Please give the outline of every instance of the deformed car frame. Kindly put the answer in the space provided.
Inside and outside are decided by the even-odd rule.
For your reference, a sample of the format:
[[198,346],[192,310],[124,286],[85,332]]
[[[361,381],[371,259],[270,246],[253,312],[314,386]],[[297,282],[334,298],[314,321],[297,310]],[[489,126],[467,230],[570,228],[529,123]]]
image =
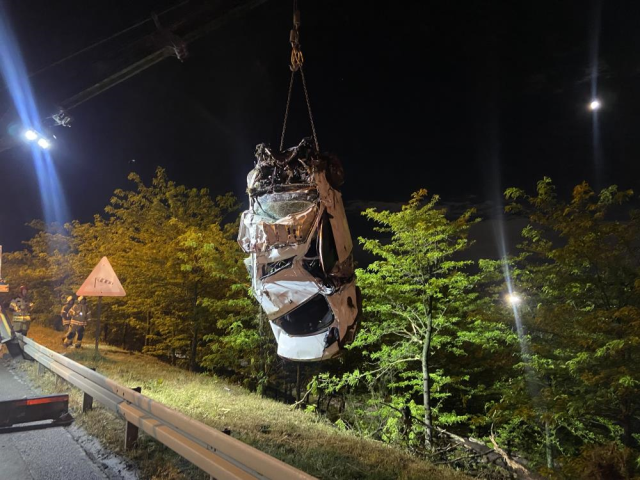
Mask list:
[[339,188],[343,182],[343,169],[338,158],[316,152],[309,139],[304,139],[299,145],[282,152],[275,152],[262,143],[256,147],[256,166],[248,175],[247,182],[250,201],[249,209],[242,213],[238,239],[240,246],[249,256],[245,261],[251,276],[253,293],[268,317],[278,345],[277,355],[295,361],[314,361],[332,358],[340,354],[344,346],[353,341],[359,321],[361,309],[360,291],[356,287],[352,251],[353,245]]

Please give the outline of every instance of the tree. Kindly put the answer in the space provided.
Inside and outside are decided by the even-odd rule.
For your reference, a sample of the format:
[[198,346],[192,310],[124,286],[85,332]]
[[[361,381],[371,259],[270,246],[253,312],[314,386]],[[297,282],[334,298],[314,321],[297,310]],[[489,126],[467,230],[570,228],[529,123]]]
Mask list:
[[247,272],[242,262],[242,254],[236,243],[237,222],[225,221],[238,207],[237,199],[229,194],[212,199],[206,189],[190,189],[169,180],[164,170],[159,168],[149,186],[136,174],[129,174],[135,188],[116,190],[103,215],[96,215],[92,222],[82,223],[75,221],[62,227],[33,223],[38,232],[27,244],[26,250],[5,255],[5,265],[10,281],[28,284],[34,293],[37,312],[58,313],[60,306],[60,297],[74,292],[102,256],[108,256],[127,292],[127,296],[118,300],[104,299],[103,339],[185,364],[194,371],[202,361],[206,342],[218,343],[218,339],[239,344],[258,335],[250,320],[255,317],[255,305],[246,295],[249,285]]
[[640,371],[636,368],[640,359],[640,212],[619,207],[630,201],[632,191],[619,191],[616,186],[605,188],[597,195],[586,182],[576,186],[569,201],[560,200],[550,179],[546,178],[538,182],[536,195],[528,195],[520,189],[508,189],[505,196],[513,202],[507,209],[512,212],[528,215],[530,223],[523,231],[521,275],[518,279],[525,291],[531,308],[526,317],[531,346],[531,364],[540,385],[540,391],[552,423],[557,447],[568,456],[595,445],[613,441],[637,449],[638,443],[633,434],[640,424]]
[[46,323],[52,316],[59,315],[62,299],[72,293],[72,285],[76,280],[74,265],[70,259],[73,255],[74,249],[74,242],[69,232],[68,226],[61,226],[56,224],[48,226],[40,221],[34,221],[29,224],[36,232],[32,238],[25,242],[26,248],[20,251],[3,254],[3,276],[7,278],[13,289],[17,290],[20,285],[26,285],[29,289],[31,298],[34,303],[33,314],[34,320]]
[[[177,252],[183,274],[194,286],[191,353],[191,369],[195,369],[197,357],[197,346],[201,339],[200,332],[205,334],[204,340],[212,342],[217,346],[230,335],[234,337],[234,341],[244,343],[247,336],[254,336],[256,331],[241,323],[243,318],[251,318],[255,313],[255,304],[248,296],[248,276],[242,260],[242,256],[236,242],[216,223],[205,229],[189,228],[177,239],[178,245]],[[215,319],[212,325],[208,325],[207,317]],[[208,358],[209,365],[216,364]],[[210,333],[215,325],[216,333]]]
[[[136,173],[128,177],[136,184],[133,190],[116,190],[106,210],[106,218],[97,217],[84,233],[79,252],[88,257],[109,255],[128,293],[125,301],[112,306],[124,339],[133,331],[144,333],[146,341],[145,351],[172,359],[187,358],[190,369],[196,369],[198,361],[198,347],[201,337],[215,329],[216,320],[210,316],[203,305],[204,299],[224,295],[228,286],[220,284],[221,269],[214,272],[211,267],[217,261],[228,262],[229,252],[238,248],[229,238],[230,230],[224,227],[223,220],[232,211],[237,209],[237,202],[232,195],[220,196],[213,200],[206,189],[190,189],[169,180],[164,170],[159,168],[152,182],[147,186]],[[207,254],[209,265],[202,261]],[[214,262],[211,255],[217,256]]]
[[433,441],[433,414],[435,410],[442,423],[454,423],[461,418],[455,413],[438,409],[450,394],[447,386],[456,380],[448,376],[446,366],[437,358],[444,350],[460,355],[464,354],[457,332],[473,297],[472,290],[476,279],[466,271],[472,262],[460,260],[455,257],[469,246],[467,236],[474,211],[470,210],[453,220],[447,220],[445,209],[437,207],[438,197],[433,195],[429,200],[425,189],[412,194],[411,200],[398,212],[367,210],[362,215],[378,224],[376,231],[389,236],[388,240],[359,238],[363,248],[378,258],[365,269],[357,270],[358,282],[363,292],[366,321],[352,348],[363,348],[370,367],[354,373],[373,383],[382,379],[390,380],[388,386],[405,405],[411,404],[416,395],[420,395],[424,427],[424,440],[429,448]]

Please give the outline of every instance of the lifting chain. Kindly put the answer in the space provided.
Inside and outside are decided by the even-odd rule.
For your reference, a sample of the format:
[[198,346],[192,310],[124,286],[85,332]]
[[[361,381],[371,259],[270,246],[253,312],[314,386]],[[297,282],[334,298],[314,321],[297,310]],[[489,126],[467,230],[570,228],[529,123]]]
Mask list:
[[293,1],[293,27],[290,33],[290,42],[292,47],[290,68],[291,72],[284,120],[280,144],[280,151],[284,150],[284,142],[289,113],[295,74],[299,71],[301,75],[304,93],[311,125],[315,148],[319,153],[320,149],[312,113],[308,91],[303,69],[304,58],[300,46],[300,12],[298,8],[297,0]]
[[293,27],[290,32],[290,42],[292,47],[290,68],[292,72],[299,70],[302,66],[304,62],[304,57],[300,48],[300,12],[297,7],[297,0],[294,0],[293,23]]

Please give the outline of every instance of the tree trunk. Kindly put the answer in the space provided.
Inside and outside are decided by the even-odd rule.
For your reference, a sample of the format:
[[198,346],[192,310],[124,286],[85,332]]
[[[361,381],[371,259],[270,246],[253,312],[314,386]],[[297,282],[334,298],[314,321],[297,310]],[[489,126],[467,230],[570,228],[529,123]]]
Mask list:
[[127,337],[128,333],[128,323],[126,320],[123,325],[123,331],[121,344],[123,349],[126,350]]
[[175,328],[175,321],[172,325],[172,329],[171,342],[169,348],[169,353],[171,360],[171,365],[175,365],[175,357],[176,359],[175,352],[175,337],[176,333]]
[[151,331],[150,315],[150,311],[147,311],[146,333],[145,336],[144,343],[144,347],[148,347],[148,341]]
[[267,355],[264,348],[264,318],[262,309],[259,310],[258,317],[258,330],[260,338],[258,346],[258,371],[262,373],[263,376],[262,381],[266,384],[268,380],[268,364]]
[[623,444],[629,448],[633,448],[634,439],[633,438],[632,420],[633,418],[632,416],[625,413],[622,418],[623,436]]
[[193,331],[193,337],[191,343],[190,366],[190,371],[196,371],[197,367],[197,356],[198,334],[198,327],[196,324]]
[[296,387],[296,401],[299,402],[301,398],[301,370],[300,363],[297,363]]
[[425,412],[425,416],[424,420],[426,429],[425,436],[425,445],[428,449],[432,448],[433,436],[431,402],[430,393],[429,362],[430,346],[432,335],[432,319],[430,314],[427,320],[427,331],[424,340],[421,360],[422,364],[423,384],[423,404]]
[[553,469],[553,454],[552,450],[551,437],[549,421],[545,419],[545,432],[546,454],[547,468]]
[[198,328],[197,309],[198,289],[198,283],[196,282],[194,286],[193,311],[193,335],[191,343],[191,349],[189,371],[195,371],[197,367],[196,357],[197,357],[198,334],[199,329]]
[[334,395],[333,393],[328,396],[328,399],[326,404],[325,413],[329,413],[330,406],[332,401],[334,397]]

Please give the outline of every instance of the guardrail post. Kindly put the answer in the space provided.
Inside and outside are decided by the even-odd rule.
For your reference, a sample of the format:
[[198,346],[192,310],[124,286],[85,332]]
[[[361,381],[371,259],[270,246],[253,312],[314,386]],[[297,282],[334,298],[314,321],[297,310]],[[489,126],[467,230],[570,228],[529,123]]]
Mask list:
[[[85,392],[83,392],[83,404],[82,409],[83,413],[85,413],[93,408],[93,397],[88,394]],[[95,367],[90,367],[91,370],[96,371]]]
[[93,397],[92,397],[86,393],[84,393],[83,396],[83,402],[82,409],[83,413],[85,413],[93,408]]
[[[125,450],[129,450],[133,448],[137,445],[137,442],[139,430],[138,426],[135,425],[127,421],[125,428]],[[132,389],[133,390],[141,394],[141,387],[137,387]]]

